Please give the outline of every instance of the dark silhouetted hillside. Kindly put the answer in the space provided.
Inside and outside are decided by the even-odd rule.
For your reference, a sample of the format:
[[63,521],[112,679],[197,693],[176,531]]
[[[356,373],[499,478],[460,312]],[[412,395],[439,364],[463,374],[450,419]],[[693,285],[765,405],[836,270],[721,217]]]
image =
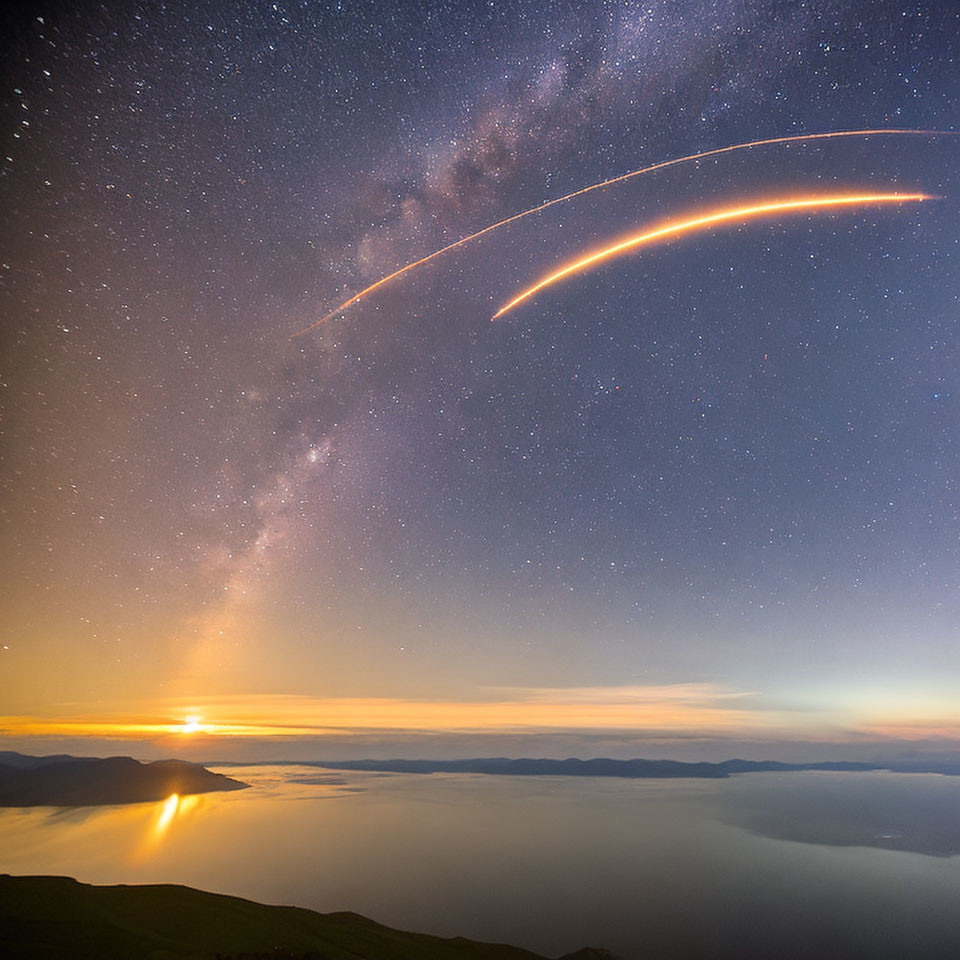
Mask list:
[[0,806],[75,806],[128,803],[161,800],[175,793],[180,795],[243,789],[246,785],[223,775],[210,772],[199,765],[176,760],[141,763],[129,757],[117,757],[102,759],[61,756],[49,757],[31,757],[3,751],[0,755]]
[[[458,938],[448,939],[394,930],[352,913],[322,914],[296,907],[271,906],[176,885],[90,886],[65,877],[13,877],[0,874],[0,928],[3,938],[3,956],[15,960],[242,960],[486,960],[544,960],[538,955],[519,948]],[[565,960],[614,960],[608,952],[588,949],[570,955]]]

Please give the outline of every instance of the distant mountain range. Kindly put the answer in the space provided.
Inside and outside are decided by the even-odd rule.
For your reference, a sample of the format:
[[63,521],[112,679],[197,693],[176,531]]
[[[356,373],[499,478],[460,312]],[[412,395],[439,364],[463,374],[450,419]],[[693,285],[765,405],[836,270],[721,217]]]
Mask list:
[[130,803],[165,799],[173,794],[189,794],[244,789],[247,785],[223,775],[211,772],[196,764],[175,760],[141,763],[129,757],[95,758],[78,758],[65,755],[34,757],[0,750],[0,807],[49,805],[58,806],[75,806]]
[[478,758],[462,760],[403,760],[307,761],[306,765],[342,770],[411,773],[472,773],[506,775],[534,775],[641,778],[725,778],[735,774],[766,772],[788,772],[809,770],[859,772],[884,770],[901,773],[937,773],[947,775],[960,775],[960,760],[916,760],[888,763],[834,761],[815,763],[791,763],[734,759],[717,763],[635,759],[627,760],[601,759],[534,759]]
[[[268,906],[235,897],[217,895],[178,885],[94,886],[63,877],[15,877],[0,874],[0,928],[3,932],[4,955],[19,960],[160,960],[406,960],[545,960],[540,955],[515,947],[456,938],[449,939],[395,930],[350,912],[323,914],[291,906]],[[608,952],[587,947],[560,960],[616,960]]]

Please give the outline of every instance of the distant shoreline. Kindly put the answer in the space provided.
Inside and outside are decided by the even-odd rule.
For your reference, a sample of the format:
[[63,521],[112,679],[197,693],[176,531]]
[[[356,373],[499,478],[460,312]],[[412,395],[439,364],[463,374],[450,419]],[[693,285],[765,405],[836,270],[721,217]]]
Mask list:
[[158,801],[176,795],[242,790],[250,785],[206,767],[304,766],[334,771],[409,774],[473,774],[503,776],[544,776],[577,778],[666,779],[725,779],[742,774],[823,771],[851,773],[882,772],[960,776],[960,760],[914,760],[889,763],[850,761],[799,763],[734,759],[718,762],[689,762],[669,760],[615,759],[478,758],[450,760],[399,759],[380,760],[220,761],[202,765],[179,760],[163,760],[145,764],[129,757],[96,758],[61,755],[39,758],[0,750],[0,808],[43,806],[96,806]]
[[591,759],[475,758],[462,760],[431,760],[413,759],[329,761],[307,760],[207,762],[209,766],[306,766],[345,771],[406,773],[410,774],[463,773],[515,776],[607,777],[637,779],[723,779],[747,773],[814,771],[920,773],[960,776],[960,761],[914,760],[888,763],[849,761],[832,761],[809,763],[792,763],[735,759],[713,763],[639,759],[621,760],[603,758]]

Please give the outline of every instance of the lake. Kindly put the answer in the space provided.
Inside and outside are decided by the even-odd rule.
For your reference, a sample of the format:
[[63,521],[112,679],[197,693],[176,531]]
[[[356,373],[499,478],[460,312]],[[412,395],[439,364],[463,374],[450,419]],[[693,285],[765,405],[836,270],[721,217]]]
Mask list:
[[322,911],[351,910],[396,927],[442,935],[508,942],[553,956],[588,944],[606,947],[628,960],[699,957],[960,957],[960,777],[874,773],[762,773],[717,780],[644,780],[343,772],[296,765],[211,767],[253,785],[245,791],[115,807],[0,810],[0,871],[15,874],[61,874],[96,883],[175,882],[270,903],[290,903]]

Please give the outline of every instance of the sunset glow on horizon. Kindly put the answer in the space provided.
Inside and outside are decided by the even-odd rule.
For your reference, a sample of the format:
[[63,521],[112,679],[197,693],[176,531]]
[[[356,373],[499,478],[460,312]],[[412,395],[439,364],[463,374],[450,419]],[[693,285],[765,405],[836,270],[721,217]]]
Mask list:
[[[698,683],[661,686],[490,691],[488,698],[469,701],[418,700],[397,698],[325,698],[288,695],[258,695],[212,698],[203,703],[205,719],[184,724],[145,717],[134,721],[119,719],[129,708],[117,704],[112,715],[77,717],[0,716],[0,735],[12,738],[97,739],[172,743],[187,736],[198,744],[217,741],[343,741],[367,733],[406,733],[412,736],[450,734],[489,736],[532,733],[582,734],[607,732],[668,740],[688,737],[725,739],[738,737],[765,740],[807,738],[829,742],[845,737],[880,742],[898,737],[906,741],[928,738],[960,737],[960,713],[951,701],[926,702],[921,694],[882,692],[841,705],[778,705],[775,698]],[[157,711],[176,709],[176,703],[156,705]]]

